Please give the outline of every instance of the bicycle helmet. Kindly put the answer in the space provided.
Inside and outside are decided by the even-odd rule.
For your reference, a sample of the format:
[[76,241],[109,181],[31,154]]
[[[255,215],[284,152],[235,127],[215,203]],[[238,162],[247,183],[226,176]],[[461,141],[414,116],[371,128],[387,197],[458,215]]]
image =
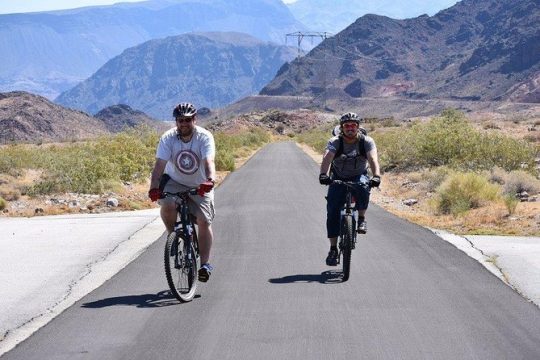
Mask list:
[[179,103],[174,109],[173,113],[173,117],[177,118],[178,117],[192,117],[196,115],[197,111],[193,104],[189,103]]
[[340,119],[340,125],[341,125],[345,122],[347,122],[352,121],[357,123],[358,124],[359,124],[361,119],[359,118],[357,114],[352,112],[348,112],[343,114]]

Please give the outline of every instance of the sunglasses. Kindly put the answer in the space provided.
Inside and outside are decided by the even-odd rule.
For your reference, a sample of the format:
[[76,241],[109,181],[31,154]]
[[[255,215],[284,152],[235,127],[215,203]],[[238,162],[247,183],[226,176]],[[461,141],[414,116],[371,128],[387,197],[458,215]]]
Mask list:
[[178,117],[177,119],[176,117],[176,121],[180,123],[190,123],[193,119],[192,117],[188,117],[182,118]]
[[354,128],[358,127],[358,124],[354,123],[347,123],[343,124],[343,127],[346,128]]

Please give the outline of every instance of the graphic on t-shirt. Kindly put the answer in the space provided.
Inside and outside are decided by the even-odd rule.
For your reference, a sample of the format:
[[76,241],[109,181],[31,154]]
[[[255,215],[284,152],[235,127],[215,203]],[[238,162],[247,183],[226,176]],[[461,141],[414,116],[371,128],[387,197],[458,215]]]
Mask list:
[[184,174],[190,175],[195,173],[199,168],[199,160],[197,156],[193,151],[189,150],[183,150],[177,154],[175,164],[178,170]]

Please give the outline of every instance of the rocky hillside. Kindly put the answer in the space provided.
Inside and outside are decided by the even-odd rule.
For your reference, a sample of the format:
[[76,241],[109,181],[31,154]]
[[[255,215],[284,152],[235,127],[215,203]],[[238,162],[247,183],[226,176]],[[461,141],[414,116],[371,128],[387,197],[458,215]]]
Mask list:
[[70,10],[33,13],[0,15],[0,52],[2,59],[0,70],[0,91],[23,90],[43,95],[51,99],[88,77],[106,62],[126,49],[149,40],[196,31],[234,31],[247,33],[264,40],[283,43],[285,33],[304,29],[280,0],[151,0],[133,3],[120,3],[109,6],[88,7]]
[[69,91],[63,93],[55,101],[60,104],[94,113],[99,109],[114,104],[122,103],[141,110],[155,118],[166,120],[171,118],[171,110],[177,102],[186,101],[193,102],[199,107],[219,107],[251,94],[256,94],[273,78],[282,64],[294,58],[295,54],[294,49],[258,40],[248,35],[239,33],[192,33],[183,35],[150,41],[127,50],[107,63],[88,79]]
[[94,115],[94,117],[101,120],[109,132],[115,133],[119,132],[142,125],[154,128],[160,131],[163,131],[168,128],[162,121],[159,121],[150,117],[142,111],[132,109],[130,106],[123,104],[117,104],[119,105],[114,105],[104,108]]
[[261,91],[261,95],[301,95],[313,97],[323,103],[330,99],[358,99],[368,97],[400,97],[410,99],[494,100],[509,100],[517,102],[540,102],[540,16],[539,0],[463,0],[452,7],[433,16],[421,16],[413,19],[395,20],[382,16],[366,15],[335,36],[326,40],[304,57],[282,67],[275,79]]
[[0,144],[15,142],[28,142],[33,143],[42,142],[76,140],[89,138],[108,133],[106,126],[103,122],[85,113],[64,108],[51,102],[43,97],[24,92],[0,93]]

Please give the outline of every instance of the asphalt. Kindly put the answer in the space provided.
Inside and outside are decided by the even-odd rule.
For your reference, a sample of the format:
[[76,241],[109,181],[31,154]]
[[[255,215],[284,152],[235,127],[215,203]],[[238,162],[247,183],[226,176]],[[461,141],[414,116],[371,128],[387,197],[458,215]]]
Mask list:
[[[157,209],[139,211],[88,215],[47,216],[28,218],[0,218],[0,355],[8,351],[84,296],[103,284],[140,255],[163,234],[164,228]],[[430,229],[436,234],[481,263],[487,269],[528,300],[540,307],[540,237],[472,236],[458,236],[442,231]]]

